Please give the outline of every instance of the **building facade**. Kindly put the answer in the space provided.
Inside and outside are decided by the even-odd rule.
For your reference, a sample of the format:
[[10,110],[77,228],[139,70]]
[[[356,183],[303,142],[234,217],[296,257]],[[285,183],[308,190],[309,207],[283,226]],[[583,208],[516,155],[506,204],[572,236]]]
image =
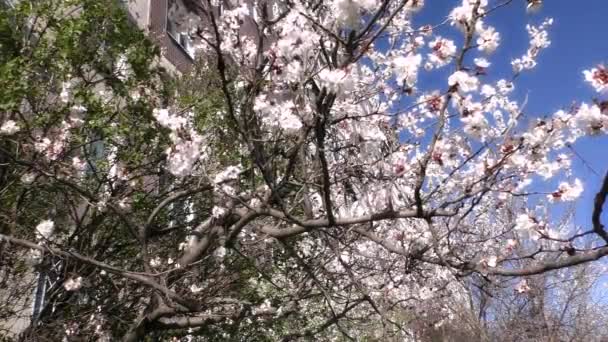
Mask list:
[[198,26],[195,24],[199,17],[194,14],[194,10],[181,0],[127,0],[126,5],[129,15],[134,23],[141,29],[148,34],[151,39],[156,42],[161,49],[161,64],[169,70],[183,74],[189,71],[194,61],[194,40],[191,33],[190,28]]

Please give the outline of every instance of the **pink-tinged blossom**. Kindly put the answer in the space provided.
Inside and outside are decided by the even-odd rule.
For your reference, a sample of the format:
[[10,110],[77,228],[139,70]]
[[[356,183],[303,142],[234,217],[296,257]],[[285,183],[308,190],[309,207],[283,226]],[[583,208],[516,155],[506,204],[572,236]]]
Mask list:
[[506,245],[506,251],[509,253],[513,251],[518,244],[517,240],[513,239],[508,239]]
[[82,277],[78,276],[80,277],[72,278],[71,278],[66,281],[65,281],[63,285],[66,291],[75,291],[79,290],[82,286]]
[[54,231],[54,222],[51,220],[42,220],[36,227],[36,235],[40,238],[47,239],[48,241],[52,235]]
[[78,157],[73,157],[72,160],[72,166],[77,172],[81,172],[86,170],[87,166],[87,161],[85,160],[83,160]]
[[447,65],[452,59],[456,52],[456,47],[453,41],[445,38],[437,37],[435,40],[431,41],[428,45],[431,50],[431,53],[429,53],[427,58],[432,67],[441,67]]
[[11,135],[17,133],[20,129],[20,128],[14,120],[6,120],[0,127],[0,135]]
[[602,113],[601,109],[597,104],[589,105],[585,103],[580,105],[579,109],[576,113],[575,118],[575,125],[587,134],[592,135],[596,135],[608,132],[608,115]]
[[500,34],[496,31],[494,27],[489,26],[484,28],[482,21],[478,21],[476,29],[477,29],[478,36],[477,40],[478,50],[484,52],[488,54],[492,53],[496,50],[500,43]]
[[217,184],[232,180],[237,180],[239,176],[243,169],[239,166],[228,166],[226,169],[219,173],[215,176],[214,181]]
[[515,225],[515,229],[524,232],[528,232],[537,230],[539,227],[539,223],[537,219],[531,216],[527,213],[524,213],[519,215],[516,219]]
[[172,114],[168,109],[154,109],[153,115],[160,125],[171,130],[170,137],[174,145],[167,150],[168,160],[168,164],[167,168],[169,172],[178,177],[184,177],[192,173],[195,163],[204,156],[203,137],[189,127],[188,126],[188,116],[192,114],[187,112],[185,116]]
[[530,44],[526,54],[519,58],[513,59],[511,63],[515,73],[519,73],[523,71],[533,69],[537,64],[536,60],[540,51],[550,46],[551,43],[549,39],[547,28],[553,24],[553,19],[549,18],[544,20],[542,24],[538,26],[528,25],[526,27],[530,40]]
[[352,91],[354,87],[353,80],[349,75],[346,70],[342,69],[336,69],[332,70],[326,69],[322,69],[318,74],[320,82],[320,86],[327,88],[328,91],[338,94],[345,92]]
[[483,260],[484,263],[489,267],[493,268],[497,266],[498,259],[497,256],[491,256],[486,259]]
[[475,6],[477,6],[477,15],[485,13],[485,9],[488,4],[488,0],[463,0],[461,5],[453,9],[450,13],[449,17],[451,25],[456,26],[464,31],[473,18]]
[[489,128],[488,123],[483,113],[479,111],[473,111],[473,112],[460,118],[464,125],[464,132],[478,139],[483,140],[486,134],[487,129]]
[[360,15],[362,11],[370,11],[379,5],[378,1],[374,0],[334,0],[332,6],[336,20],[339,25],[343,25],[350,28],[354,28],[358,27],[360,20]]
[[401,56],[394,58],[392,62],[392,66],[397,80],[397,83],[401,86],[410,88],[414,87],[417,81],[418,73],[422,61],[422,57],[419,53],[414,55]]
[[171,114],[168,109],[153,109],[153,115],[160,125],[164,127],[168,128],[174,131],[186,126],[187,122],[187,118],[180,116]]
[[192,173],[195,163],[201,158],[201,153],[203,138],[199,135],[194,134],[190,139],[185,139],[177,138],[173,147],[168,150],[168,170],[174,175],[178,177],[184,177]]
[[592,85],[595,90],[599,93],[608,91],[608,71],[605,66],[601,65],[596,68],[591,68],[593,69],[583,71],[584,76],[586,81]]
[[573,201],[579,198],[583,191],[583,187],[582,183],[579,179],[575,179],[574,183],[572,184],[565,182],[560,183],[557,190],[551,194],[547,196],[549,201],[553,202],[560,201]]
[[303,126],[300,118],[289,111],[285,111],[281,113],[278,119],[278,124],[285,132],[290,133],[294,133],[299,131]]
[[477,90],[479,83],[478,79],[474,76],[470,76],[467,72],[458,70],[448,77],[448,82],[449,86],[458,86],[459,90],[465,93],[470,92]]

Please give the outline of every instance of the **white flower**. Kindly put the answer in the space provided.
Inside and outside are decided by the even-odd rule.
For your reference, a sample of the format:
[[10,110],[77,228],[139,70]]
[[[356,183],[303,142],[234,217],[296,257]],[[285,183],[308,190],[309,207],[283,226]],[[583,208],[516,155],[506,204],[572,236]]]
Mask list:
[[15,121],[11,120],[6,120],[8,121],[4,122],[0,128],[0,135],[11,135],[19,131],[20,127],[17,125]]
[[178,250],[181,251],[185,250],[189,245],[189,243],[187,242],[183,242],[179,244],[178,245]]
[[126,55],[122,54],[123,55],[120,55],[116,63],[116,68],[117,78],[121,80],[122,81],[126,81],[128,77],[130,70],[130,66],[127,59]]
[[604,115],[601,110],[599,106],[595,105],[590,105],[583,103],[580,107],[575,116],[575,123],[578,128],[591,135],[595,135],[604,132],[608,130],[608,115]]
[[129,210],[131,207],[131,199],[128,197],[126,197],[122,199],[117,203],[119,208],[123,209],[124,210]]
[[21,182],[28,185],[33,183],[34,182],[36,178],[36,174],[32,172],[30,172],[22,175],[21,180]]
[[487,266],[493,268],[497,266],[497,257],[495,256],[490,256],[486,261]]
[[63,285],[66,291],[76,291],[82,287],[82,277],[78,277],[76,278],[71,278],[66,281],[65,281]]
[[37,249],[30,249],[30,256],[33,262],[36,263],[40,261],[41,261],[42,257],[42,251],[41,251]]
[[303,126],[301,122],[299,117],[287,111],[284,111],[280,117],[278,122],[280,127],[285,131],[291,133],[299,131],[302,127]]
[[219,206],[214,206],[212,210],[212,217],[216,218],[220,218],[226,214],[227,212],[228,211],[224,208]]
[[488,98],[496,95],[497,94],[497,90],[493,87],[489,85],[484,84],[481,88],[481,95]]
[[505,95],[509,94],[510,93],[514,90],[515,87],[514,87],[513,83],[503,79],[502,79],[497,82],[497,88],[500,94]]
[[586,81],[592,85],[598,93],[600,92],[604,92],[608,91],[608,70],[603,66],[599,66],[596,68],[592,68],[591,70],[587,70],[583,71],[584,76]]
[[49,239],[52,235],[54,230],[54,222],[51,220],[45,220],[41,222],[36,226],[36,232],[39,238]]
[[395,58],[392,62],[392,66],[397,79],[398,85],[408,87],[413,87],[417,80],[418,74],[418,70],[422,62],[422,58],[420,54],[415,55],[401,56]]
[[465,117],[460,118],[464,125],[464,132],[478,139],[484,139],[486,132],[489,127],[488,123],[485,117],[480,111],[475,111]]
[[150,260],[149,265],[153,267],[159,267],[162,263],[162,262],[161,258],[157,256],[153,259]]
[[70,98],[70,92],[71,84],[68,82],[63,82],[62,85],[62,90],[60,93],[60,97],[61,101],[65,103],[69,102]]
[[517,245],[518,244],[517,240],[512,239],[508,239],[510,240],[507,240],[506,247],[508,251],[510,251],[514,249]]
[[332,8],[333,10],[333,14],[335,15],[337,23],[352,28],[358,27],[360,17],[359,13],[363,10],[370,11],[377,7],[378,2],[374,0],[334,0]]
[[82,160],[78,157],[77,156],[72,158],[72,165],[76,171],[82,171],[86,170],[87,166],[87,162],[86,160]]
[[517,218],[515,224],[515,229],[517,230],[524,231],[526,232],[535,230],[538,226],[538,224],[535,219],[531,218],[529,214],[525,213],[526,214],[520,214]]
[[477,77],[471,76],[467,73],[463,71],[457,71],[450,75],[448,79],[448,85],[453,86],[458,85],[459,90],[463,92],[469,92],[477,90],[479,83]]
[[203,290],[203,287],[200,287],[195,284],[192,284],[190,287],[190,291],[193,293],[198,293]]
[[276,312],[276,309],[271,306],[271,303],[269,299],[266,299],[262,304],[252,310],[252,311],[254,315],[258,315],[268,313],[272,313]]
[[529,70],[534,68],[537,64],[535,60],[530,56],[526,55],[521,58],[518,58],[511,61],[512,66],[515,73],[518,73],[524,70]]
[[169,157],[167,169],[174,175],[178,177],[184,177],[188,175],[192,172],[194,165],[201,157],[201,153],[203,138],[194,132],[191,132],[191,139],[185,139],[177,138],[173,147],[168,150]]
[[485,69],[486,68],[490,66],[491,64],[487,59],[483,58],[476,58],[475,57],[474,62],[477,67]]
[[428,54],[428,58],[431,64],[437,67],[440,67],[448,64],[456,52],[456,47],[452,40],[451,40],[438,37],[433,41],[427,45],[432,49],[432,53]]
[[479,35],[477,42],[478,46],[478,50],[482,51],[488,54],[494,52],[497,48],[500,42],[500,35],[494,28],[490,26],[484,29],[482,24],[477,27]]
[[186,125],[187,121],[185,117],[171,114],[168,109],[161,109],[155,108],[153,111],[153,115],[160,125],[164,127],[168,128],[174,131],[183,127]]
[[581,195],[583,191],[583,187],[582,183],[579,179],[575,179],[574,184],[570,184],[563,182],[558,186],[558,190],[547,196],[551,202],[556,201],[572,201],[577,199]]
[[217,184],[225,182],[230,180],[234,180],[238,179],[239,175],[242,171],[242,168],[239,166],[228,166],[225,170],[219,173],[215,176],[214,182]]
[[338,94],[350,91],[354,89],[354,84],[352,78],[345,70],[341,69],[336,69],[332,70],[326,69],[322,69],[318,74],[319,79],[321,87],[326,87],[328,91]]
[[219,259],[223,259],[226,255],[227,251],[225,247],[221,246],[215,250],[215,256]]

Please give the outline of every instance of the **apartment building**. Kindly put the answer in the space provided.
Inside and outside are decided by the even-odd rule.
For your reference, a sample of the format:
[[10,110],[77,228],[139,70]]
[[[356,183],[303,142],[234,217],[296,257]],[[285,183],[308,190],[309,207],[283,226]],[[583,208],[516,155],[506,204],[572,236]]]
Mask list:
[[138,27],[146,32],[158,45],[161,48],[162,54],[161,64],[168,69],[180,73],[184,73],[188,71],[192,65],[195,57],[194,53],[195,39],[192,31],[198,27],[200,20],[200,16],[195,13],[195,9],[187,1],[179,0],[123,0],[131,18]]

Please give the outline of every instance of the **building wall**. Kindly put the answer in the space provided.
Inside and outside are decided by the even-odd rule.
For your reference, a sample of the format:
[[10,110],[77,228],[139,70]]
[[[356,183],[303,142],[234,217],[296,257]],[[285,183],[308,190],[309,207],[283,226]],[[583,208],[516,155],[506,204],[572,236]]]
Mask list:
[[172,69],[181,73],[187,73],[191,68],[193,61],[179,44],[167,32],[167,18],[168,0],[152,0],[153,2],[150,8],[149,32],[150,38],[154,40],[159,46],[161,49],[161,54],[164,60],[160,60],[162,65],[171,70]]
[[150,10],[151,2],[157,2],[160,0],[128,0],[127,7],[128,12],[139,28],[147,32],[149,28],[150,22]]

